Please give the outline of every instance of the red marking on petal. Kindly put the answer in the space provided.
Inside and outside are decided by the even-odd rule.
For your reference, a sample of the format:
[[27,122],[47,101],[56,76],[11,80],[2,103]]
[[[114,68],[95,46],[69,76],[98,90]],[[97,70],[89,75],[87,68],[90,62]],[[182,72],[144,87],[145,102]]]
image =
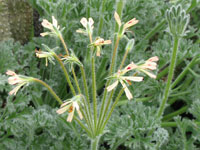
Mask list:
[[127,67],[127,70],[130,70],[131,68],[132,67]]
[[130,24],[134,21],[129,21],[128,24]]

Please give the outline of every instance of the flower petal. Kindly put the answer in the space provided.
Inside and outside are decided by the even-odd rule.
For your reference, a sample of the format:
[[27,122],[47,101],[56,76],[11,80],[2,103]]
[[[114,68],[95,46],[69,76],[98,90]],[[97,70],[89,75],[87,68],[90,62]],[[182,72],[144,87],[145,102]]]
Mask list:
[[111,44],[113,42],[111,40],[107,40],[102,43],[104,44]]
[[14,71],[8,70],[7,70],[6,74],[9,75],[13,76],[17,75]]
[[147,61],[155,62],[159,60],[160,59],[156,56],[149,58]]
[[67,101],[63,103],[60,107],[63,107],[70,103],[72,103],[71,99],[70,101]]
[[142,69],[141,71],[142,71],[152,78],[156,79],[156,75],[153,74],[147,71]]
[[118,80],[111,85],[106,88],[108,92],[114,89],[118,84]]
[[75,31],[78,33],[86,34],[87,32],[86,31],[82,29],[79,29]]
[[73,111],[68,114],[67,122],[71,122],[72,120],[74,115],[74,111],[76,109],[73,109]]
[[64,107],[63,107],[57,110],[56,112],[59,114],[61,114],[67,111],[69,108],[68,106]]
[[51,30],[53,30],[53,26],[52,25],[48,20],[44,19],[43,18],[42,25],[42,26]]
[[119,16],[117,12],[115,12],[114,15],[114,17],[118,25],[121,26],[121,21]]
[[41,33],[39,34],[43,37],[50,34],[48,33],[50,32],[43,32],[45,33]]
[[133,97],[126,85],[121,79],[120,82],[122,85],[125,91],[125,93],[127,97],[129,100],[133,98]]
[[8,79],[8,83],[12,85],[13,85],[24,82],[24,80],[23,80],[16,75],[16,76],[9,77]]
[[124,25],[124,29],[126,29],[138,23],[139,21],[135,19],[137,18],[134,18],[132,19],[126,23]]
[[82,18],[80,22],[81,22],[82,25],[86,28],[87,28],[87,19],[86,18]]
[[124,80],[129,80],[137,82],[141,82],[143,79],[143,77],[135,77],[123,76],[124,77],[120,77]]
[[89,18],[89,24],[91,27],[94,23],[93,19],[91,18]]
[[57,20],[56,20],[54,16],[52,16],[52,18],[53,26],[57,28],[58,26]]

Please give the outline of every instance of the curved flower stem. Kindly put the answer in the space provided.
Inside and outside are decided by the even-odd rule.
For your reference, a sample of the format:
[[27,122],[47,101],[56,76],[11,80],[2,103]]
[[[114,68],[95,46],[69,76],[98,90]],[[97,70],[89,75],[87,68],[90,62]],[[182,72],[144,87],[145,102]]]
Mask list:
[[77,89],[80,95],[82,93],[77,79],[73,66],[72,67],[72,72],[75,82]]
[[75,97],[76,93],[73,86],[71,82],[67,71],[63,63],[60,59],[55,53],[54,56],[56,58],[60,65],[63,71],[67,81],[69,85],[73,95],[74,95]]
[[95,66],[95,58],[93,55],[92,60],[92,84],[93,98],[93,105],[94,119],[94,125],[96,131],[97,123],[97,106],[96,91],[96,81]]
[[124,91],[124,89],[122,88],[119,93],[114,102],[108,115],[100,129],[100,134],[104,129],[112,114],[114,110],[114,109],[116,106],[118,102]]
[[59,103],[60,104],[64,103],[62,101],[52,89],[50,86],[43,81],[36,78],[31,79],[35,82],[37,82],[41,84],[47,88],[52,95]]
[[169,70],[168,78],[165,90],[163,99],[159,109],[157,117],[159,118],[163,114],[165,107],[165,105],[167,101],[169,94],[169,93],[171,89],[171,82],[173,77],[175,65],[176,63],[177,53],[179,45],[179,37],[174,37],[174,43],[172,55],[171,62]]

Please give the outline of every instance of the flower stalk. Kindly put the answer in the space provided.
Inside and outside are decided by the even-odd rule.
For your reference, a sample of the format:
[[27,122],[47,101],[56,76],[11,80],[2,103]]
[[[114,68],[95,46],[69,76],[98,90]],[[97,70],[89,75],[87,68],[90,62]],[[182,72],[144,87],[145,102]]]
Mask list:
[[47,88],[52,95],[58,102],[60,104],[64,103],[62,101],[53,90],[50,86],[43,81],[36,78],[31,79],[35,82],[39,83]]
[[160,118],[164,111],[167,100],[171,89],[171,83],[173,78],[174,70],[176,62],[178,49],[179,45],[179,41],[180,41],[179,37],[175,37],[174,39],[174,43],[172,55],[171,62],[170,66],[169,71],[167,82],[165,89],[163,98],[161,104],[159,108],[157,117]]

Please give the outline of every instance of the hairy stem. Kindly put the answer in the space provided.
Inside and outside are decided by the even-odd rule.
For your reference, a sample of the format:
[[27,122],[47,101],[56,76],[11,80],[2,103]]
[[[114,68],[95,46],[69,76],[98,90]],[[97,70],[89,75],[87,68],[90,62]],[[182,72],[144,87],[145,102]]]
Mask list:
[[188,107],[189,106],[185,106],[180,109],[176,111],[164,116],[162,120],[164,121],[168,121],[172,119],[173,117],[181,114],[187,111]]
[[33,78],[33,81],[37,82],[46,87],[52,95],[59,103],[60,104],[64,103],[62,101],[52,89],[50,86],[43,81],[36,78]]
[[112,114],[114,110],[114,109],[116,106],[118,102],[124,91],[124,89],[122,88],[119,93],[114,102],[108,115],[100,129],[100,134],[104,129]]
[[179,73],[179,75],[173,83],[172,82],[171,88],[173,88],[183,79],[187,72],[188,72],[189,68],[193,67],[196,63],[196,61],[199,56],[199,55],[195,57],[192,59],[192,60],[185,68],[181,73],[180,75]]
[[174,70],[176,62],[177,55],[179,44],[179,39],[178,37],[174,37],[174,43],[172,55],[171,62],[169,70],[168,78],[165,90],[164,92],[164,96],[162,101],[158,112],[158,116],[157,116],[158,118],[161,117],[162,113],[163,114],[165,107],[165,105],[167,101],[169,94],[169,93],[171,89],[171,83],[173,78]]
[[77,89],[80,95],[82,93],[77,79],[73,66],[72,67],[72,72],[75,82]]
[[56,58],[60,65],[63,71],[67,81],[71,90],[73,95],[74,95],[75,97],[76,93],[73,86],[71,82],[67,71],[63,63],[59,57],[55,54],[54,55],[55,59]]
[[92,84],[93,98],[93,105],[94,119],[94,125],[96,131],[97,123],[97,106],[96,91],[96,81],[95,66],[95,58],[93,55],[92,60]]
[[100,136],[96,136],[94,139],[91,139],[91,150],[98,150],[99,140],[100,140]]
[[98,121],[97,131],[99,134],[100,128],[101,127],[103,123],[109,108],[110,104],[111,103],[114,92],[114,91],[113,89],[109,97],[108,101],[104,110],[102,113],[102,115],[101,113]]
[[69,56],[69,52],[66,44],[62,36],[62,34],[60,34],[59,37],[63,45],[67,55]]

